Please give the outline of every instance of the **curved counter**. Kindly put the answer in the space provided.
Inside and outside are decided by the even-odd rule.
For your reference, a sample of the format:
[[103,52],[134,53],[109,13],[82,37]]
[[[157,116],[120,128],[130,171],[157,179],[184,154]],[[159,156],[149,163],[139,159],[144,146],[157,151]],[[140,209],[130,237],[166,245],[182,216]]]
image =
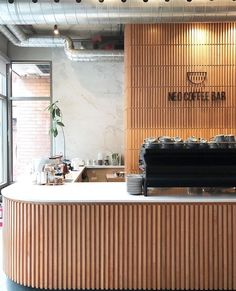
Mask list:
[[127,194],[125,183],[72,183],[60,186],[41,186],[25,184],[14,184],[2,190],[4,205],[4,270],[8,277],[17,283],[30,287],[50,289],[151,289],[155,290],[166,289],[184,289],[207,290],[220,289],[229,290],[236,289],[236,194],[222,195],[201,195],[190,196],[183,193],[179,196],[164,189],[162,195],[145,197],[141,195],[136,196]]
[[74,203],[199,203],[229,203],[236,202],[236,192],[232,193],[206,193],[202,195],[201,194],[189,195],[187,193],[187,188],[164,188],[156,191],[156,195],[145,196],[141,195],[130,195],[126,189],[126,183],[104,182],[97,182],[89,183],[83,182],[85,183],[66,183],[62,185],[47,186],[43,185],[35,185],[28,183],[15,183],[3,189],[2,194],[5,198],[21,202],[42,203],[63,203],[67,204]]

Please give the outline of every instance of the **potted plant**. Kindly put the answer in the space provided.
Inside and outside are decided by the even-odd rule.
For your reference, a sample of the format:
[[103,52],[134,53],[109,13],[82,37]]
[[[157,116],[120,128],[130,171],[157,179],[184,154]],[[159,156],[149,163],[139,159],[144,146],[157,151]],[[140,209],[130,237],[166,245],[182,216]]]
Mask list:
[[59,131],[59,129],[61,129],[63,138],[64,156],[65,159],[66,157],[65,143],[64,126],[65,126],[63,122],[62,121],[62,114],[61,110],[58,105],[59,101],[57,100],[51,104],[46,108],[49,112],[51,117],[51,126],[49,130],[49,134],[52,136],[53,140],[53,155],[57,154],[56,153],[56,146],[55,139],[58,135]]

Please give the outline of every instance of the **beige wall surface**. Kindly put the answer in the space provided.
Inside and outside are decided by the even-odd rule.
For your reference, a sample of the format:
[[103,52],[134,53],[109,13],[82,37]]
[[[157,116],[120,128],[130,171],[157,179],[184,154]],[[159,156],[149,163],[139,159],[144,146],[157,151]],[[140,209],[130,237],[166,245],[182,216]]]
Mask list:
[[[110,62],[106,63],[74,62],[70,61],[65,55],[63,49],[17,48],[11,45],[9,51],[13,60],[47,60],[52,61],[52,68],[53,100],[59,100],[61,109],[63,113],[63,120],[65,124],[66,149],[67,157],[72,158],[78,157],[85,160],[90,159],[97,159],[97,155],[100,151],[103,155],[115,152],[123,153],[124,135],[123,106],[123,63],[114,63]],[[58,152],[63,152],[61,133],[56,140],[57,144],[56,148]]]
[[[192,135],[208,139],[217,134],[236,134],[236,98],[235,74],[236,68],[235,58],[236,42],[236,23],[226,23],[204,24],[165,24],[143,25],[127,25],[125,32],[125,77],[126,83],[125,88],[126,102],[125,106],[126,120],[126,142],[125,147],[127,167],[128,172],[138,172],[138,158],[139,148],[145,138],[150,137],[157,137],[162,135],[179,136],[184,139]],[[168,99],[171,95],[172,100]],[[215,100],[216,96],[220,98]]]

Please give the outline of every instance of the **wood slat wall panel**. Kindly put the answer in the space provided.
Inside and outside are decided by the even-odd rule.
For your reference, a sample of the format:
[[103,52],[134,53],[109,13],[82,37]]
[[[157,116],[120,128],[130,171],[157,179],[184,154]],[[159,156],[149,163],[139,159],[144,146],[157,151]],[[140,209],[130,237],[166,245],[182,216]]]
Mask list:
[[[125,93],[126,97],[125,106],[125,127],[126,139],[125,150],[126,172],[138,172],[138,158],[139,148],[146,137],[166,135],[175,136],[180,136],[184,139],[192,135],[199,137],[210,138],[216,134],[225,133],[236,134],[236,85],[235,81],[236,65],[236,23],[196,23],[194,24],[157,24],[127,25],[125,29]],[[182,101],[170,102],[167,97],[169,92],[201,91],[205,92],[226,91],[226,101]],[[189,83],[186,76],[186,72],[207,72],[207,79],[203,86],[194,86]]]
[[158,290],[162,289],[229,290],[235,289],[236,285],[235,273],[236,267],[236,257],[235,253],[236,239],[236,204],[98,204],[48,205],[24,203],[4,199],[4,270],[8,277],[14,281],[23,285],[39,288],[60,289],[113,289]]

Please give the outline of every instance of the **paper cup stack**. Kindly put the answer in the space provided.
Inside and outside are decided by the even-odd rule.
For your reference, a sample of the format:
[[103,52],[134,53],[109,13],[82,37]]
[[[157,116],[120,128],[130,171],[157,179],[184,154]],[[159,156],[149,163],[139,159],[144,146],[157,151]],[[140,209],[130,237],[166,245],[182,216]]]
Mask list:
[[136,174],[130,174],[126,176],[127,182],[127,191],[129,194],[136,195],[142,194],[142,185],[143,179],[142,175]]

